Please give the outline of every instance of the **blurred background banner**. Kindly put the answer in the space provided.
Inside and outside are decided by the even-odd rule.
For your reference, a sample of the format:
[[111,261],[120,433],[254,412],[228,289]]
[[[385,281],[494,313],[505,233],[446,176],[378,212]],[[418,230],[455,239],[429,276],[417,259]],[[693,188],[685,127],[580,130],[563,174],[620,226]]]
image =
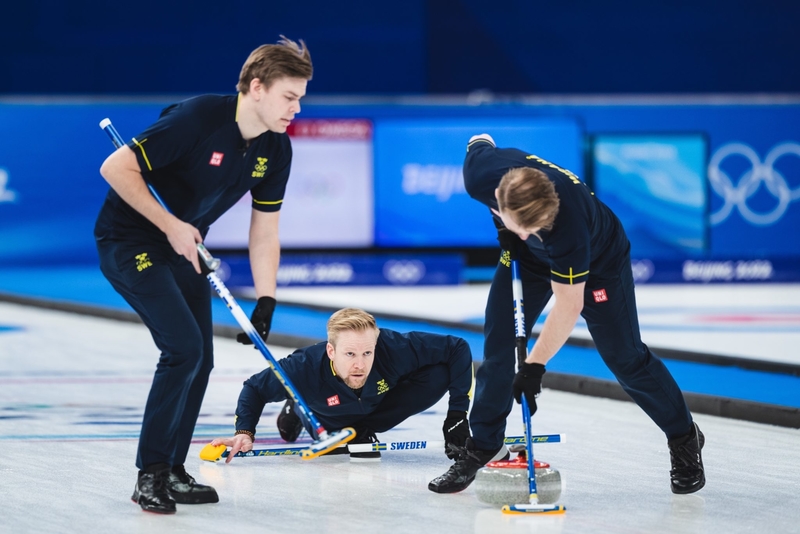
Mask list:
[[[281,210],[280,234],[281,246],[291,248],[326,248],[371,247],[373,243],[373,163],[372,124],[366,120],[350,119],[301,120],[293,122],[288,132],[292,139],[293,156],[291,173]],[[206,239],[207,246],[228,249],[247,248],[251,206],[251,195],[246,195],[213,225]]]
[[708,200],[706,178],[707,143],[703,135],[601,135],[595,136],[592,151],[594,191],[619,217],[632,244],[632,255],[641,256],[672,257],[683,254],[697,255],[708,250]]
[[[497,242],[487,211],[465,193],[461,168],[468,139],[477,133],[491,133],[500,147],[515,146],[575,171],[621,216],[631,239],[635,259],[738,261],[800,259],[800,100],[795,103],[741,104],[659,101],[621,103],[617,98],[606,102],[571,100],[558,103],[523,99],[517,103],[471,105],[456,99],[449,105],[419,105],[390,101],[375,105],[308,104],[291,132],[295,156],[281,223],[282,246],[288,251],[384,251],[469,253],[473,249],[493,250]],[[0,253],[6,265],[96,264],[92,229],[108,187],[97,170],[112,149],[97,123],[109,116],[126,139],[138,134],[174,99],[116,99],[109,101],[66,99],[45,102],[28,99],[0,100]],[[248,195],[214,227],[207,240],[212,249],[244,250],[251,203]],[[792,261],[774,261],[771,280],[789,275],[782,271]]]
[[138,133],[157,118],[162,105],[95,105],[83,102],[65,104],[13,103],[0,103],[0,179],[4,188],[0,196],[0,255],[5,265],[68,264],[97,262],[93,236],[94,224],[107,190],[107,185],[98,172],[101,163],[114,149],[98,126],[100,120],[110,116],[126,139]]
[[[800,225],[800,129],[793,121],[800,120],[800,98],[770,101],[762,98],[695,97],[683,99],[665,99],[659,104],[651,105],[635,100],[625,103],[623,97],[604,105],[577,105],[569,109],[583,118],[587,134],[635,134],[639,135],[695,133],[703,135],[708,143],[708,164],[706,170],[708,205],[709,245],[705,253],[717,257],[743,257],[800,256],[800,238],[796,230]],[[563,113],[563,107],[547,106],[538,109],[538,113]]]
[[431,119],[395,119],[379,121],[376,126],[375,236],[377,245],[391,247],[419,247],[496,246],[496,231],[486,208],[468,196],[464,187],[462,168],[468,140],[475,134],[490,133],[499,147],[528,147],[538,155],[582,175],[582,132],[575,120],[555,119]]
[[797,258],[777,256],[770,259],[752,259],[730,258],[708,259],[652,258],[641,259],[634,257],[632,261],[632,270],[636,284],[653,283],[693,283],[697,284],[722,283],[745,283],[774,282],[783,283],[800,281],[800,263]]
[[[290,253],[282,255],[277,280],[278,287],[317,286],[363,286],[380,285],[387,286],[442,285],[457,285],[463,282],[462,272],[464,268],[463,258],[457,254],[374,254],[370,253],[348,254],[339,253],[325,254],[299,254]],[[223,255],[220,274],[228,286],[238,288],[249,288],[254,285],[248,258],[241,255]]]

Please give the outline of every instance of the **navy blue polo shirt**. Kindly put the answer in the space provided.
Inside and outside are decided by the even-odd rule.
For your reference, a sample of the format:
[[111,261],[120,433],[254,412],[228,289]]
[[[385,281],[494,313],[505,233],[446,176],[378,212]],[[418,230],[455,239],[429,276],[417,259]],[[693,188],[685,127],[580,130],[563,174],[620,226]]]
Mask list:
[[[239,96],[202,95],[174,104],[164,109],[157,121],[127,144],[136,155],[144,179],[153,186],[174,215],[197,228],[204,237],[210,225],[235,204],[248,190],[252,196],[252,207],[258,211],[271,212],[280,210],[290,170],[292,151],[288,135],[267,131],[251,141],[248,147],[237,125]],[[126,238],[141,232],[153,238],[166,241],[165,236],[154,225],[128,205],[111,189],[107,196],[95,229],[96,237]]]
[[[468,411],[473,376],[471,352],[467,343],[459,337],[420,332],[401,333],[381,328],[375,350],[373,366],[359,395],[338,377],[326,352],[326,343],[322,342],[296,351],[278,362],[284,372],[311,410],[330,431],[348,426],[377,409],[381,401],[401,380],[425,366],[445,363],[450,370],[449,410]],[[266,403],[284,401],[287,397],[286,390],[269,368],[245,380],[236,411],[236,429],[254,431]]]
[[532,234],[526,241],[529,250],[537,259],[550,266],[551,280],[558,283],[571,284],[585,282],[590,278],[612,278],[618,275],[624,262],[628,261],[629,243],[620,222],[611,210],[596,197],[586,185],[573,173],[539,157],[516,149],[499,149],[486,139],[476,139],[468,145],[463,170],[466,190],[471,197],[491,208],[498,209],[495,192],[503,176],[512,168],[531,167],[542,171],[554,184],[559,200],[559,209],[551,231],[539,231],[540,239]]

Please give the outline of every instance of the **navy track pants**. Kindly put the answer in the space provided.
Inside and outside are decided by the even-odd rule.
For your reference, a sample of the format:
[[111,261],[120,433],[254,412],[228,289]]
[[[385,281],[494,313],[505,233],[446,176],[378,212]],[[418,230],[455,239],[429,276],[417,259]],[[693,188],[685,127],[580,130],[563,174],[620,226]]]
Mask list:
[[[641,340],[634,291],[634,283],[628,257],[617,277],[603,279],[589,279],[585,287],[583,315],[599,354],[627,393],[665,433],[668,439],[686,434],[690,430],[692,418],[680,389],[670,373],[661,361]],[[484,334],[484,359],[476,375],[475,401],[469,417],[477,449],[494,450],[502,445],[507,417],[512,409],[512,383],[516,369],[515,338],[511,269],[502,260],[497,266],[490,290],[486,308]],[[520,275],[522,280],[526,335],[530,336],[531,329],[552,295],[549,268],[534,259],[527,250],[520,250]],[[594,292],[601,290],[605,297],[596,301]]]
[[192,264],[174,252],[171,247],[149,243],[124,242],[101,240],[98,244],[101,271],[116,290],[139,315],[149,330],[157,347],[161,352],[144,412],[136,462],[138,469],[144,469],[154,464],[182,465],[185,460],[213,365],[213,335],[211,309],[211,293],[207,279],[194,271]]

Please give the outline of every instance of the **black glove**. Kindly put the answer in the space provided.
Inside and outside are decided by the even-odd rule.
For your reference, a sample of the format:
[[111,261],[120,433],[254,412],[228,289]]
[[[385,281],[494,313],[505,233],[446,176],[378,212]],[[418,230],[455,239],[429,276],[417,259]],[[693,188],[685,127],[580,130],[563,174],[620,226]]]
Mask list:
[[456,459],[456,451],[452,450],[450,445],[458,447],[464,447],[466,443],[467,438],[470,438],[470,434],[469,425],[467,419],[467,412],[463,411],[449,410],[443,425],[443,431],[445,442],[445,451],[448,459]]
[[[273,297],[265,296],[258,299],[257,304],[251,316],[251,322],[262,339],[266,342],[268,336],[270,331],[272,318],[276,305],[276,301]],[[242,332],[237,335],[236,340],[240,343],[247,345],[252,345],[253,343],[246,333]]]
[[545,366],[537,363],[523,363],[521,368],[515,376],[512,384],[514,397],[517,403],[521,404],[522,394],[524,393],[531,415],[537,411],[536,397],[541,391],[541,387],[542,377],[545,373]]
[[504,227],[497,227],[498,234],[497,239],[502,250],[509,251],[512,255],[516,254],[517,248],[522,242],[522,241],[518,235]]

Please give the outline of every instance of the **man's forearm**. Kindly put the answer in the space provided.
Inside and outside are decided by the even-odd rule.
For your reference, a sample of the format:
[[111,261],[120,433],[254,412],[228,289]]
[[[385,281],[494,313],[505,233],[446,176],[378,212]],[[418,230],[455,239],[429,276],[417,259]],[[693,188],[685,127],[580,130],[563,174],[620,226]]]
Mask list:
[[260,415],[263,411],[266,404],[260,397],[255,389],[251,386],[245,383],[238,400],[235,415],[235,430],[239,431],[242,430],[255,434],[257,425],[260,419]]
[[257,297],[269,296],[274,298],[276,294],[277,273],[280,260],[280,244],[278,234],[278,213],[265,214],[255,212],[251,224],[249,239],[249,254],[253,278]]
[[280,246],[277,239],[267,243],[261,243],[255,246],[250,246],[250,259],[253,278],[257,296],[259,297],[266,296],[275,297],[276,289],[277,272],[280,259]]
[[544,365],[557,353],[566,342],[576,323],[579,313],[574,313],[571,309],[563,310],[559,310],[556,304],[548,315],[542,330],[535,342],[534,346],[530,353],[526,359],[526,363],[538,363]]
[[466,341],[461,338],[453,337],[449,337],[449,351],[451,355],[448,361],[450,373],[449,400],[449,410],[468,411],[470,400],[470,396],[474,383],[473,361],[471,351]]
[[555,298],[555,303],[544,324],[543,328],[526,360],[526,363],[536,363],[544,365],[557,353],[566,342],[574,328],[583,306],[583,290],[585,283],[572,286],[559,285],[554,283],[553,286]]
[[103,177],[120,197],[128,204],[166,234],[168,226],[175,218],[160,205],[149,190],[136,161],[136,157],[128,147],[124,146],[108,157],[101,167],[100,172]]

